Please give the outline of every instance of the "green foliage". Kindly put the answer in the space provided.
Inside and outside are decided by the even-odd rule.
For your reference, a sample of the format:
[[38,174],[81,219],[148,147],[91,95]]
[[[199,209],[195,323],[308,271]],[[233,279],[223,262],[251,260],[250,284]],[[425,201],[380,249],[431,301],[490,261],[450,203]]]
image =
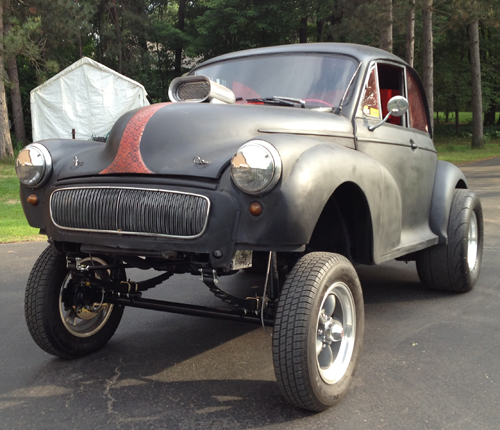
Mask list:
[[41,21],[40,17],[27,17],[24,21],[12,14],[8,19],[7,30],[4,35],[4,54],[6,58],[13,57],[17,57],[21,55],[31,60],[35,65],[41,61],[41,49],[43,46],[43,42],[40,38]]
[[[470,148],[470,141],[472,137],[472,112],[459,112],[459,127],[458,134],[455,125],[455,114],[453,113],[448,116],[448,122],[445,122],[445,114],[439,112],[440,124],[435,123],[434,135],[434,141],[436,145],[444,146],[440,150],[453,151],[457,148],[461,148],[461,151],[468,144]],[[498,126],[494,125],[484,126],[484,134],[483,138],[485,142],[497,145],[500,145],[500,130]],[[495,121],[499,120],[499,114],[496,114]],[[434,117],[437,118],[437,113]],[[452,144],[449,142],[455,142]]]
[[468,40],[468,29],[474,19],[479,19],[480,25],[481,75],[482,80],[483,112],[492,111],[486,122],[490,121],[500,104],[500,66],[499,53],[500,45],[500,33],[498,24],[499,14],[498,0],[442,0],[436,8],[435,33],[435,109],[449,112],[471,108],[470,60]]
[[436,16],[435,23],[445,30],[437,33],[435,38],[434,59],[434,84],[435,88],[434,101],[434,106],[436,110],[450,112],[465,110],[469,108],[468,104],[471,98],[470,83],[470,75],[469,52],[467,34],[463,28],[456,28],[450,25],[449,20],[449,15],[442,14]]
[[[459,118],[460,126],[458,136],[455,127],[455,118],[450,116],[448,124],[441,121],[441,123],[435,125],[435,130],[434,143],[437,150],[439,159],[459,164],[500,156],[500,129],[496,126],[492,126],[484,127],[484,139],[485,145],[484,149],[472,149],[470,143],[472,136],[472,112],[459,112]],[[496,119],[499,118],[497,113]]]
[[[125,75],[142,83],[153,101],[166,101],[169,82],[177,75],[187,71],[203,60],[228,52],[264,46],[297,43],[306,36],[307,42],[348,42],[379,46],[381,29],[386,19],[383,0],[230,0],[27,0],[19,2],[11,1],[8,17],[11,27],[5,38],[5,54],[16,56],[19,69],[20,87],[28,136],[30,131],[29,91],[83,56],[88,56]],[[471,110],[470,70],[467,26],[476,15],[481,19],[480,34],[484,111],[500,110],[500,36],[498,0],[434,0],[434,67],[435,109],[444,112]],[[406,57],[406,17],[410,4],[408,0],[393,0],[393,52],[401,57]],[[422,2],[416,0],[415,67],[421,73],[422,31]],[[185,16],[182,26],[179,20],[179,4],[185,4]],[[175,67],[176,54],[182,52],[181,69]]]
[[250,2],[246,0],[206,0],[197,2],[195,7],[189,12],[189,19],[194,25],[188,30],[192,38],[192,47],[188,48],[188,53],[195,57],[201,57],[205,59],[226,53],[255,47],[291,43],[295,42],[302,9],[295,6],[296,1],[284,0],[270,2],[263,0]]
[[28,13],[41,18],[41,29],[44,37],[45,47],[45,59],[48,63],[40,80],[46,79],[58,71],[68,66],[80,57],[80,50],[85,51],[91,55],[93,46],[95,42],[92,26],[90,20],[97,7],[98,0],[85,0],[76,2],[72,0],[59,0],[55,1],[37,0],[29,0]]
[[24,144],[16,139],[15,135],[11,133],[11,139],[14,152],[16,155],[24,146]]

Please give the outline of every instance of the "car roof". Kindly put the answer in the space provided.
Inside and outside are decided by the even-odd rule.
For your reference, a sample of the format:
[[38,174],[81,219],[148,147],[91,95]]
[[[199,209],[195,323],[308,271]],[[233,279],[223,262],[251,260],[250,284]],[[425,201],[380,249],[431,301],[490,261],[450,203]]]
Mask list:
[[310,53],[337,54],[351,56],[364,63],[368,63],[373,60],[387,60],[405,64],[407,63],[395,55],[384,50],[368,46],[348,43],[304,43],[296,44],[276,46],[244,50],[222,55],[203,62],[199,67],[213,63],[227,60],[261,55],[295,53]]

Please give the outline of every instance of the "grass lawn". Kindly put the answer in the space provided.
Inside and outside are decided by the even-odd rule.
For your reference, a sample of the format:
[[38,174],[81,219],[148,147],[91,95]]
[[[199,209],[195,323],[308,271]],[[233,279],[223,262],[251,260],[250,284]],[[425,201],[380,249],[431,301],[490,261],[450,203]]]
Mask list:
[[[442,122],[439,125],[435,120],[435,130],[434,143],[438,153],[439,159],[451,162],[457,165],[500,156],[500,129],[496,126],[489,126],[484,128],[485,143],[484,148],[479,150],[471,149],[472,129],[471,130],[472,112],[460,112],[459,115],[460,124],[458,137],[455,127],[454,120],[454,116],[449,118],[450,123],[444,125],[444,114],[440,114]],[[498,122],[498,112],[496,116]]]
[[14,162],[0,162],[0,243],[25,241],[46,240],[46,236],[38,234],[38,229],[30,227],[24,215],[19,197],[19,182],[15,173]]
[[484,149],[471,149],[470,144],[471,140],[470,137],[455,137],[451,140],[449,137],[437,135],[434,140],[434,143],[437,150],[439,159],[447,161],[452,163],[458,165],[495,157],[500,157],[500,139],[492,139],[486,143]]

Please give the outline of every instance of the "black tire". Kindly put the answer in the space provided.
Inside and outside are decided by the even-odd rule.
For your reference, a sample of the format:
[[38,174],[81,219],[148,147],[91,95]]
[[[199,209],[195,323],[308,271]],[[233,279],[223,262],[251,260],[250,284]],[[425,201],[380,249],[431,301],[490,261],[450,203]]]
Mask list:
[[286,399],[295,406],[313,411],[321,411],[337,403],[346,393],[354,375],[362,345],[364,328],[364,309],[361,285],[355,270],[351,263],[342,255],[318,252],[305,255],[295,265],[286,280],[279,299],[273,334],[273,358],[276,377],[281,391]]
[[479,276],[483,250],[483,217],[480,199],[472,191],[465,189],[456,189],[452,203],[447,231],[448,235],[448,243],[437,245],[421,251],[417,255],[416,264],[419,277],[422,282],[432,289],[455,292],[466,292],[471,290],[477,282]]
[[[103,347],[113,335],[119,325],[123,312],[123,307],[114,305],[102,304],[101,310],[90,312],[84,309],[77,311],[73,304],[64,303],[63,292],[69,277],[65,256],[55,254],[49,246],[42,253],[33,267],[29,277],[25,294],[25,317],[30,334],[41,349],[53,355],[64,358],[76,358],[93,352]],[[108,276],[108,271],[102,271],[98,277],[103,278]],[[93,257],[93,262],[104,263],[100,258]]]

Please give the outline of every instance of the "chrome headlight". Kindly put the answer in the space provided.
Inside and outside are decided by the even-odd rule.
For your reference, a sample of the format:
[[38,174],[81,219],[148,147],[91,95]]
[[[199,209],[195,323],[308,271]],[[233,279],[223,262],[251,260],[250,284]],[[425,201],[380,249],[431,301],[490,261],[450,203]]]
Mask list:
[[270,143],[260,140],[253,140],[241,146],[231,160],[231,176],[237,187],[247,194],[256,195],[261,195],[267,193],[276,185],[280,178],[281,174],[282,164],[280,156],[277,150]]
[[52,171],[52,160],[49,152],[43,145],[36,143],[27,146],[20,151],[16,161],[16,173],[21,183],[29,187],[35,188],[44,184],[49,177]]

